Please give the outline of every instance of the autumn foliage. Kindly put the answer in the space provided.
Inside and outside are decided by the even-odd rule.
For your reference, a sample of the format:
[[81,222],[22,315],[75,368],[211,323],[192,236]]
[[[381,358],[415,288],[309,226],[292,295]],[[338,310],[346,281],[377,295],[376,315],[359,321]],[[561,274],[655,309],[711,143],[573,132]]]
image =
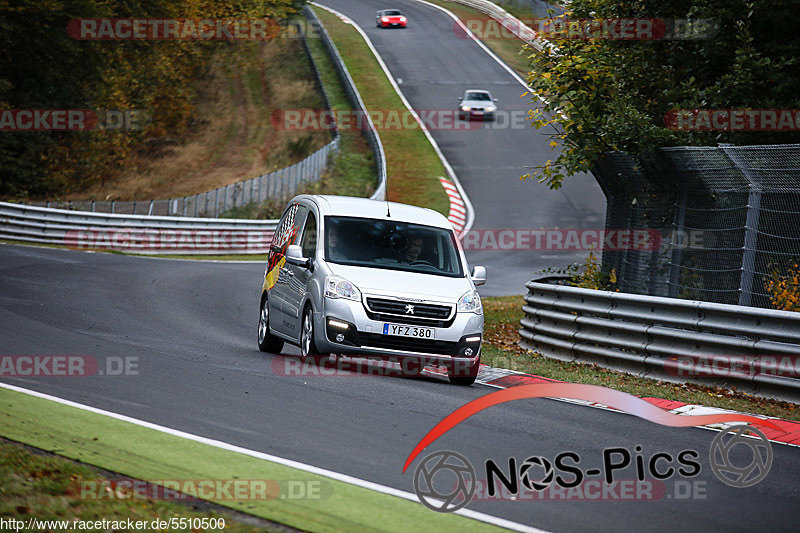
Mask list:
[[99,0],[40,0],[36,2],[0,2],[0,109],[46,109],[147,110],[153,119],[144,129],[134,131],[50,132],[3,132],[0,137],[0,199],[51,198],[99,183],[130,162],[132,153],[145,151],[163,142],[170,142],[192,127],[196,101],[196,87],[207,73],[209,55],[225,52],[235,58],[237,47],[247,43],[225,41],[173,40],[84,41],[71,38],[67,31],[68,22],[76,18],[208,19],[265,18],[280,21],[297,12],[303,0],[260,0],[221,2],[206,0],[133,0],[126,2],[107,2]]
[[777,309],[789,311],[800,311],[800,267],[796,262],[783,274],[775,272],[766,280],[765,287],[770,296],[770,300],[773,306]]

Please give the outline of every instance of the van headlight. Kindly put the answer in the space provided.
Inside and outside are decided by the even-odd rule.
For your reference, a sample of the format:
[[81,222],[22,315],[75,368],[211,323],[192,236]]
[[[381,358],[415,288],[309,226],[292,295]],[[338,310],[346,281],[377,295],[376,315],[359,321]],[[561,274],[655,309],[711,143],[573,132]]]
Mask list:
[[341,298],[359,301],[361,300],[361,292],[354,284],[347,280],[338,276],[326,276],[325,285],[325,296],[331,298]]
[[478,314],[482,314],[482,306],[480,297],[477,291],[473,290],[464,294],[459,300],[457,306],[457,312],[470,312]]

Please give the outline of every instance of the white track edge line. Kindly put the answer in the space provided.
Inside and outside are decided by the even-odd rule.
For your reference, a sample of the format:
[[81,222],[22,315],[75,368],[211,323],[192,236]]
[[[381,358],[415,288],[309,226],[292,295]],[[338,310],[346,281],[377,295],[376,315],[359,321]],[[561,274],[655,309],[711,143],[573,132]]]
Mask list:
[[[345,483],[414,502],[419,503],[418,497],[411,493],[326,469],[219,441],[105,410],[36,391],[0,382],[0,388],[6,389],[114,419],[181,438],[236,453],[271,462],[329,478]],[[547,533],[543,530],[508,520],[467,509],[461,509],[453,513],[507,529],[530,533]]]
[[403,93],[399,87],[384,61],[374,46],[371,40],[365,32],[355,21],[343,14],[329,7],[316,2],[309,2],[313,5],[329,11],[338,17],[343,17],[348,20],[353,27],[358,31],[378,62],[387,78],[395,90],[400,99],[419,124],[424,134],[434,149],[441,161],[448,175],[457,188],[466,206],[468,215],[467,220],[462,232],[468,231],[472,226],[474,222],[474,209],[455,172],[428,129]]

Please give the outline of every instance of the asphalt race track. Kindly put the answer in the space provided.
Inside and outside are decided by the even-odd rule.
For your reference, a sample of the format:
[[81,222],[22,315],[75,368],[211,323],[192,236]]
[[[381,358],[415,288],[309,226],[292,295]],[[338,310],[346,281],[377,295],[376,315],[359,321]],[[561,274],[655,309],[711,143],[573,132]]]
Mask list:
[[[604,229],[606,200],[599,186],[590,174],[568,177],[560,190],[553,191],[533,180],[523,181],[519,178],[531,168],[557,156],[549,146],[550,139],[523,119],[505,120],[498,117],[496,122],[480,125],[475,129],[441,129],[430,131],[457,175],[475,208],[476,216],[473,229]],[[443,12],[411,0],[377,3],[372,0],[325,0],[320,2],[347,15],[365,30],[414,109],[421,110],[456,110],[459,98],[469,88],[488,89],[498,101],[498,111],[524,117],[531,106],[530,97],[519,98],[525,90],[521,84],[479,46],[454,32],[454,20]],[[488,281],[481,294],[491,296],[525,293],[524,284],[538,270],[583,261],[586,253],[554,250],[471,251],[467,254],[470,265],[485,265],[488,271]],[[408,29],[380,29],[375,26],[375,12],[387,6],[402,10],[409,18]]]
[[[3,381],[188,432],[299,461],[413,492],[412,472],[401,475],[404,460],[424,434],[449,413],[470,400],[492,391],[486,386],[457,387],[435,378],[413,379],[363,376],[317,377],[284,376],[274,370],[285,358],[259,352],[256,347],[257,308],[263,268],[256,264],[201,263],[140,258],[62,250],[0,245],[0,335],[3,355],[90,355],[101,361],[108,357],[138,357],[139,375],[24,379],[5,377]],[[489,458],[502,465],[512,456],[520,462],[537,454],[553,460],[560,452],[573,451],[580,455],[582,468],[601,467],[603,448],[642,446],[645,460],[657,452],[697,451],[703,467],[699,475],[681,482],[702,482],[705,498],[685,500],[663,497],[656,501],[483,501],[470,504],[472,509],[546,529],[560,531],[650,530],[794,530],[800,514],[798,449],[774,444],[774,463],[766,480],[746,490],[727,487],[713,476],[706,457],[715,432],[696,428],[680,429],[664,427],[630,416],[551,400],[539,399],[507,403],[474,416],[434,443],[425,453],[449,449],[463,454],[477,466]],[[633,467],[619,472],[617,479],[635,479],[636,473]]]
[[[255,343],[263,265],[164,260],[0,244],[0,355],[75,355],[138,358],[138,375],[55,378],[1,378],[5,382],[163,425],[413,492],[413,471],[402,474],[402,464],[419,440],[439,421],[462,405],[493,390],[485,386],[458,387],[436,378],[408,379],[359,375],[332,377],[282,375],[284,356],[259,353]],[[476,501],[469,508],[544,529],[558,531],[795,531],[800,518],[799,449],[773,443],[774,461],[768,477],[753,487],[738,489],[722,484],[711,471],[707,455],[715,432],[696,428],[672,429],[628,415],[539,398],[493,407],[460,424],[421,454],[450,449],[468,457],[483,478],[487,458],[503,466],[513,456],[520,463],[532,455],[553,459],[563,451],[577,452],[582,469],[601,468],[604,448],[641,446],[644,463],[654,454],[697,450],[702,471],[691,479],[675,475],[653,501],[615,501],[620,492],[604,494],[607,499],[584,501],[569,497],[561,501]],[[475,131],[441,131],[433,132],[477,209],[474,228],[602,228],[605,200],[590,176],[571,178],[557,193],[519,178],[525,167],[552,156],[546,140],[530,129],[483,129]],[[521,86],[477,46],[454,35],[451,19],[436,10],[405,0],[387,5],[361,0],[328,0],[329,5],[356,19],[372,37],[413,106],[420,109],[452,108],[465,87],[488,87],[500,100],[501,109],[527,109]],[[469,253],[470,263],[487,265],[491,282],[483,294],[521,294],[523,281],[535,270],[580,259],[580,254],[514,251]],[[373,27],[376,9],[396,6],[409,14],[409,29],[383,32]],[[635,480],[637,470],[632,466],[617,473],[616,480]],[[299,353],[291,346],[284,353]]]

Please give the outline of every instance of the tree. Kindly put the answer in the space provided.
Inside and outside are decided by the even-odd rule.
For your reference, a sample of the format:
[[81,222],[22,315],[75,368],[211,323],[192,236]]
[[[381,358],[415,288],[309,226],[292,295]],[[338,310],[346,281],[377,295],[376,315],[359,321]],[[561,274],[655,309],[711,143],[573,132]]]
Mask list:
[[771,144],[800,142],[800,128],[792,132],[714,131],[677,131],[666,126],[665,119],[672,110],[701,109],[800,109],[800,98],[796,89],[800,80],[800,44],[793,21],[800,5],[798,0],[676,0],[668,2],[652,0],[572,0],[566,13],[560,16],[550,15],[555,22],[595,19],[671,19],[693,20],[710,19],[713,23],[711,35],[700,38],[640,40],[563,38],[569,34],[548,40],[554,46],[541,53],[529,53],[531,71],[527,80],[532,88],[534,108],[531,113],[534,127],[549,132],[552,147],[560,150],[553,160],[538,162],[531,176],[557,189],[565,177],[590,170],[604,152],[621,151],[636,155],[667,146],[734,144]]
[[304,0],[234,0],[227,2],[208,0],[131,0],[124,2],[109,2],[101,0],[39,0],[35,2],[17,1],[0,2],[0,109],[68,109],[115,110],[147,109],[155,119],[147,130],[122,134],[103,132],[0,132],[0,198],[49,197],[66,192],[78,190],[94,180],[101,180],[123,165],[134,150],[144,147],[148,139],[161,136],[176,136],[187,128],[193,112],[195,82],[202,79],[209,52],[228,47],[235,56],[235,49],[226,41],[152,40],[91,41],[72,39],[67,30],[68,23],[75,18],[204,19],[284,18],[298,11]]

